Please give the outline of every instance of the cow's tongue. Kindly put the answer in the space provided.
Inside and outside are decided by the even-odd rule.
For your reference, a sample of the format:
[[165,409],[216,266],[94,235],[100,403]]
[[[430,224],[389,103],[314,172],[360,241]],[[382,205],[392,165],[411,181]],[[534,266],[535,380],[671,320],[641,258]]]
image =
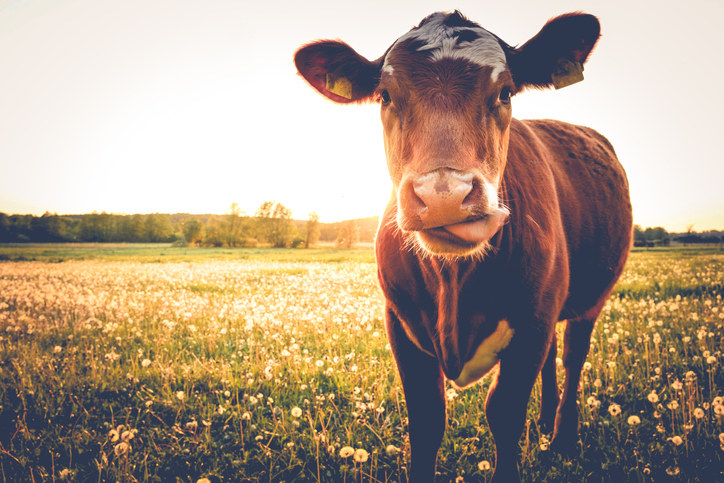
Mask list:
[[450,233],[466,241],[473,243],[481,243],[487,241],[492,238],[499,229],[504,225],[508,215],[507,210],[502,209],[498,209],[482,219],[470,222],[466,222],[450,225],[443,227]]

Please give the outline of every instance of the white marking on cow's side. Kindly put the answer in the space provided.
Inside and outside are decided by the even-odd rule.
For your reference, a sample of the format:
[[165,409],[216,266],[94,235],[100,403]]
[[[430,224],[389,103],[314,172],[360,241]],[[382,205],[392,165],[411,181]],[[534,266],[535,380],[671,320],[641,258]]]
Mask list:
[[511,328],[506,320],[501,320],[498,325],[495,331],[479,345],[471,359],[465,363],[459,376],[454,382],[459,388],[464,388],[477,381],[490,371],[499,362],[499,354],[509,345],[515,330]]
[[[492,68],[491,77],[493,81],[497,81],[499,75],[507,69],[507,61],[504,52],[497,38],[489,32],[481,27],[452,27],[442,24],[448,14],[439,12],[432,16],[424,25],[405,34],[396,41],[395,45],[410,39],[425,42],[417,51],[429,51],[431,60],[435,61],[447,58],[464,59],[482,66],[488,66]],[[475,32],[479,37],[473,40],[458,43],[457,35],[466,31]],[[383,64],[383,70],[389,65],[386,58]]]
[[394,70],[394,69],[392,66],[392,65],[385,63],[382,68],[382,71],[391,75],[393,74]]

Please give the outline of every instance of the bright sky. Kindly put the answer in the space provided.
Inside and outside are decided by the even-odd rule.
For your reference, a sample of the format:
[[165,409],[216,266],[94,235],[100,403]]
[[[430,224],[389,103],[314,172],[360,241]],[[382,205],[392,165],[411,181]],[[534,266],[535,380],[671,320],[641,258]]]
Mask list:
[[724,76],[724,60],[719,51],[724,43],[724,0],[695,0],[672,2],[628,0],[524,0],[505,2],[430,0],[345,2],[324,0],[268,0],[264,2],[205,0],[0,0],[0,211],[7,213],[169,212],[224,213],[234,201],[250,214],[265,200],[281,201],[300,219],[315,210],[324,222],[379,214],[390,195],[377,105],[339,106],[325,100],[298,78],[291,58],[300,45],[319,38],[341,38],[366,57],[377,58],[396,39],[433,11],[458,9],[511,44],[521,44],[536,33],[548,18],[567,11],[584,10],[600,17],[603,36],[585,68],[586,81],[559,91],[523,93],[513,99],[514,115],[519,118],[555,118],[594,127],[610,139],[629,175],[636,223],[680,232],[693,223],[695,231],[724,227],[723,97],[717,84]]

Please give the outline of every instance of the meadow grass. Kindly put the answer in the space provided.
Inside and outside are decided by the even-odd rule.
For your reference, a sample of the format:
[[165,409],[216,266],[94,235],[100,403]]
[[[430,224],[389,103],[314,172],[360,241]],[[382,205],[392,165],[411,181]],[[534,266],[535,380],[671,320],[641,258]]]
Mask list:
[[[152,246],[0,246],[0,322],[0,474],[4,481],[261,481],[406,481],[407,424],[404,398],[387,344],[382,320],[383,300],[378,288],[372,250],[193,249]],[[724,301],[724,253],[717,250],[658,250],[634,252],[597,325],[580,390],[581,447],[577,457],[566,459],[548,451],[548,436],[537,428],[539,386],[535,387],[521,444],[521,475],[525,481],[722,481],[724,464]],[[448,427],[438,459],[439,481],[485,481],[491,478],[495,449],[484,417],[484,399],[488,379],[463,392],[448,386]]]

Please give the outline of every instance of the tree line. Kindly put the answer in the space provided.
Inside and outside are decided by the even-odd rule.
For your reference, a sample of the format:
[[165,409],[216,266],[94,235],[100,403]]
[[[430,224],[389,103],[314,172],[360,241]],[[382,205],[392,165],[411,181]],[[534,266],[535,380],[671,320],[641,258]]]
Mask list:
[[320,223],[317,213],[310,213],[307,220],[294,220],[290,209],[280,203],[268,201],[262,204],[254,215],[246,215],[235,202],[225,215],[162,214],[158,213],[125,215],[102,213],[78,215],[59,215],[46,212],[41,216],[0,214],[0,243],[51,242],[68,242],[175,243],[180,245],[230,247],[252,247],[261,246],[286,247],[311,247],[321,242],[335,242],[338,246],[352,247],[359,241],[372,241],[377,222],[376,218],[353,220],[335,223]]
[[690,226],[685,233],[670,233],[662,227],[649,227],[643,228],[639,225],[634,225],[634,246],[640,247],[669,246],[673,242],[683,244],[721,244],[724,240],[724,231],[714,230],[705,231],[700,233],[693,231],[693,226]]

